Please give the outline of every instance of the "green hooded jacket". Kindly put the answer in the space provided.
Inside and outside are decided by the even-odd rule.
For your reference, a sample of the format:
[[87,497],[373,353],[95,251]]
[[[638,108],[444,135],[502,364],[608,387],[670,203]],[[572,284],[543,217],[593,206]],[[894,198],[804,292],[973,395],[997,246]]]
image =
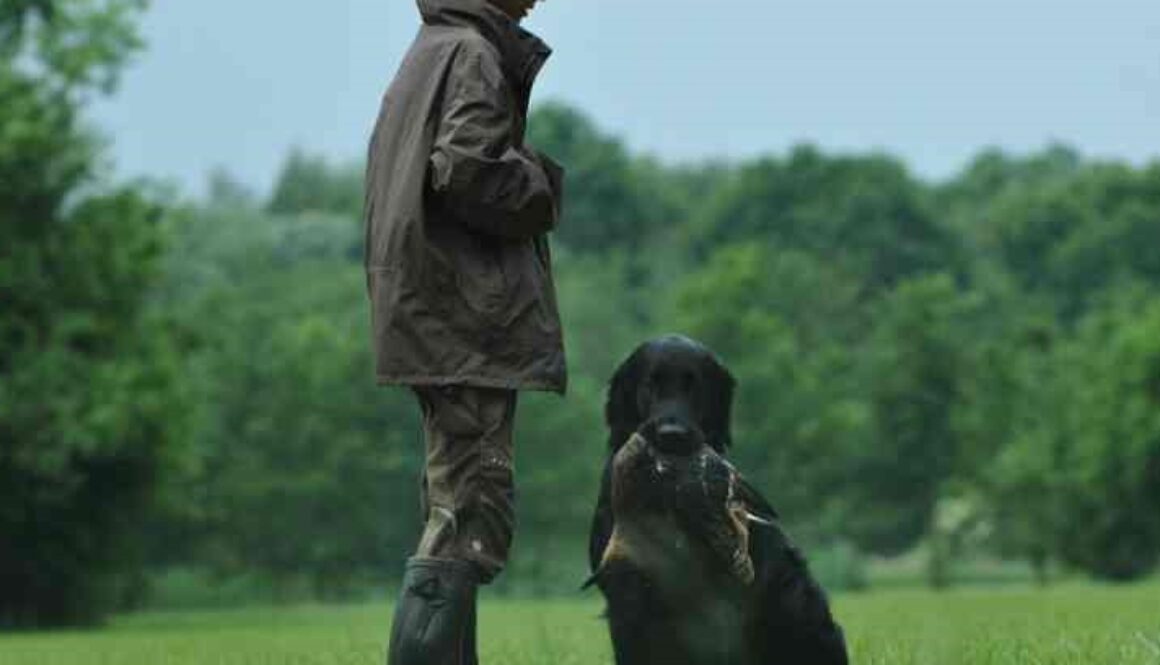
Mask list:
[[563,172],[557,164],[524,144],[528,101],[535,78],[550,52],[545,44],[485,0],[417,0],[424,23],[384,97],[369,147],[365,207],[365,258],[378,382],[414,385],[465,385],[564,392],[566,384],[565,356],[546,236],[560,217]]

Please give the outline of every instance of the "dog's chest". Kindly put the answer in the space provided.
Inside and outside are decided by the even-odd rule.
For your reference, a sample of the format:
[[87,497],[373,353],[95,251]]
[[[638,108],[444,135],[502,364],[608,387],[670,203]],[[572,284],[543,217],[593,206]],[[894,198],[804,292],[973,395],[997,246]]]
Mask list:
[[667,654],[673,665],[741,665],[749,661],[745,651],[746,589],[732,576],[715,564],[698,543],[692,540],[680,529],[672,515],[629,516],[616,524],[607,557],[628,562],[647,579],[655,602],[666,619],[666,629],[656,636],[657,648]]

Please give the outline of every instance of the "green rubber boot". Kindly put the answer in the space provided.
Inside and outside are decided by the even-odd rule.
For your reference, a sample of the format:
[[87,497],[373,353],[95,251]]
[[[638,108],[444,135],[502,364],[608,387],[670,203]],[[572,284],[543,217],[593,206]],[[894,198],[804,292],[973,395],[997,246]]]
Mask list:
[[415,557],[408,560],[399,600],[395,610],[386,665],[476,665],[475,640],[475,608],[478,577],[473,564],[451,560]]

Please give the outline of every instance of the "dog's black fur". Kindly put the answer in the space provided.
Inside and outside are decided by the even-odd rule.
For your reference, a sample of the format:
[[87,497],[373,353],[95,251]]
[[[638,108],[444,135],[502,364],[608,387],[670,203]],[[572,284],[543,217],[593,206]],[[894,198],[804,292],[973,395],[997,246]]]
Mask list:
[[[610,383],[605,414],[609,431],[608,454],[590,535],[589,552],[591,568],[608,604],[607,612],[617,665],[846,665],[848,661],[843,633],[832,618],[824,592],[810,574],[803,556],[776,522],[751,525],[749,549],[757,577],[749,586],[702,584],[679,606],[659,591],[658,585],[628,560],[600,566],[613,529],[611,473],[613,456],[634,432],[640,432],[660,450],[679,447],[682,441],[701,440],[723,456],[731,446],[730,416],[735,380],[721,362],[704,346],[686,337],[671,334],[642,344],[618,367]],[[690,580],[714,578],[714,571],[689,571]],[[761,499],[762,516],[776,520],[776,514]],[[713,625],[698,626],[701,617]],[[683,639],[681,633],[703,633]]]

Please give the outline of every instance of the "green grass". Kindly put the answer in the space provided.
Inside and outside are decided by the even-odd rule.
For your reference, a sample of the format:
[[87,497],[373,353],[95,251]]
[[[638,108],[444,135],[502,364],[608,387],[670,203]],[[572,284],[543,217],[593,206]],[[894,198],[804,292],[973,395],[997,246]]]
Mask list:
[[[1021,663],[1051,665],[1160,665],[1160,586],[1110,587],[1071,585],[1043,591],[1031,589],[953,591],[941,594],[912,590],[889,591],[837,597],[834,607],[848,634],[854,663],[862,665],[988,665]],[[103,631],[0,636],[0,665],[93,665],[379,664],[389,621],[389,607],[382,605],[328,607],[318,606],[198,613],[149,613],[121,618]],[[487,599],[481,612],[483,665],[561,665],[610,663],[606,632],[598,617],[600,603],[590,596],[574,600],[522,601]]]

